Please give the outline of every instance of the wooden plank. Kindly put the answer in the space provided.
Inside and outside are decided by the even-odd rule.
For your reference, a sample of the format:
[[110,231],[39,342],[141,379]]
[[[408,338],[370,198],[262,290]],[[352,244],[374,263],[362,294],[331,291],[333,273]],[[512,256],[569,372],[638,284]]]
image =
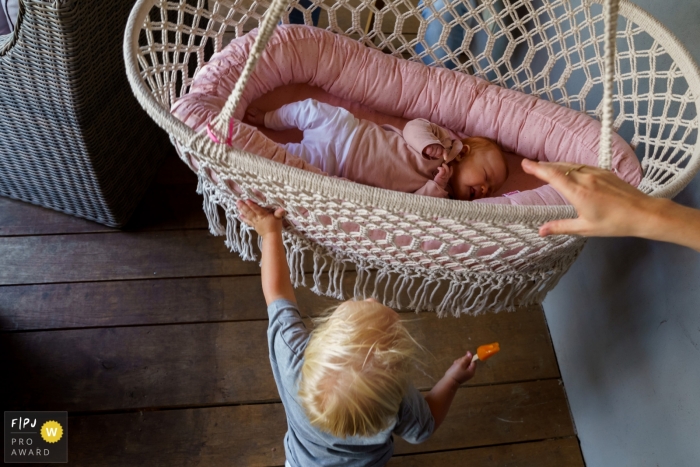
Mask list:
[[517,444],[513,444],[425,454],[399,456],[395,456],[387,465],[391,467],[481,467],[485,466],[514,467],[585,467],[577,438],[573,436],[561,439],[555,439]]
[[0,256],[4,265],[0,270],[0,285],[113,280],[131,279],[254,274],[260,272],[257,262],[244,262],[235,254],[228,251],[221,237],[215,237],[203,230],[174,231],[130,233],[126,232],[28,237],[0,237]]
[[[266,332],[267,320],[254,321],[106,328],[13,333],[0,336],[3,350],[0,356],[0,372],[14,383],[6,400],[17,410],[43,410],[58,406],[70,411],[94,411],[232,404],[279,400],[269,363]],[[522,309],[515,313],[482,315],[474,318],[440,319],[430,312],[407,320],[406,327],[428,351],[424,358],[426,365],[413,371],[412,380],[419,389],[428,389],[442,376],[453,360],[478,344],[499,339],[504,349],[498,356],[480,365],[477,375],[468,385],[480,385],[560,377],[541,309]],[[264,305],[257,309],[264,314]]]
[[[26,285],[0,287],[0,331],[8,331],[157,324],[267,319],[267,314],[259,275],[244,276],[149,280],[116,281],[81,283]],[[336,299],[318,296],[305,287],[301,287],[296,290],[297,299],[303,312],[313,316],[339,303]],[[346,290],[352,290],[355,274],[350,272],[346,277]],[[310,284],[313,278],[310,274],[306,279]]]
[[[226,466],[278,466],[284,463],[283,437],[286,430],[286,421],[282,404],[250,405],[116,414],[69,416],[69,459],[72,466],[108,465],[112,467],[141,465],[174,467],[179,466],[204,465],[209,467]],[[573,436],[573,430],[562,388],[557,380],[551,380],[489,387],[463,388],[458,391],[454,405],[444,424],[428,442],[414,447],[412,452],[427,452],[439,446],[443,449],[463,449],[482,445],[512,443]],[[520,423],[510,424],[500,421],[516,415]],[[407,451],[402,444],[398,444],[397,455]]]
[[115,229],[94,222],[28,203],[7,198],[0,197],[0,236],[29,235],[34,235],[60,233],[89,232],[95,232],[114,231]]
[[463,316],[459,318],[450,317],[440,319],[431,313],[424,313],[412,318],[407,317],[406,326],[417,341],[426,348],[427,354],[423,357],[426,365],[421,372],[415,371],[413,377],[419,387],[428,388],[438,381],[456,358],[462,356],[468,350],[474,352],[479,345],[497,341],[501,344],[501,352],[491,360],[481,363],[476,377],[468,385],[490,384],[560,377],[559,370],[543,312],[540,306],[519,308],[511,313],[486,313],[475,317]]
[[454,400],[449,413],[437,434],[421,445],[412,445],[400,439],[396,439],[395,454],[401,454],[447,450],[478,446],[483,446],[570,436],[575,435],[564,390],[559,380],[552,379],[525,383],[474,387],[460,390]]
[[[129,231],[144,230],[191,229],[195,228],[202,229],[209,227],[202,208],[202,198],[195,193],[196,185],[156,185],[149,190],[124,229]],[[116,232],[119,230],[56,211],[7,198],[0,198],[0,237],[7,236],[110,232]]]
[[180,185],[170,184],[168,185],[154,185],[147,193],[124,230],[131,231],[146,231],[188,229],[208,229],[208,223],[202,207],[202,197],[196,193],[196,184]]
[[[153,184],[146,193],[126,227],[125,230],[157,230],[185,228],[207,228],[207,222],[202,209],[202,198],[195,193],[197,180],[195,174],[173,154],[167,158],[163,166],[159,171]],[[41,207],[7,198],[0,198],[0,236],[35,235],[106,232],[118,230],[97,223]]]

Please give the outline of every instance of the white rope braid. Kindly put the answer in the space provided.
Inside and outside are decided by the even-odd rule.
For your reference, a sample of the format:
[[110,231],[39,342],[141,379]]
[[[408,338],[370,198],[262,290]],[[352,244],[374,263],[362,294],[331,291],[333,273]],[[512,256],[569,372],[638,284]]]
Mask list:
[[213,122],[213,126],[218,133],[222,133],[227,130],[231,119],[241,98],[246,85],[257,63],[282,16],[289,4],[289,0],[272,0],[272,3],[268,9],[264,17],[257,36],[243,70],[232,92],[218,117]]
[[611,146],[613,127],[613,87],[615,71],[615,57],[619,4],[619,0],[604,0],[605,33],[604,72],[603,83],[604,87],[603,91],[601,127],[601,131],[599,147],[599,157],[598,164],[600,168],[610,170],[612,166],[612,151]]

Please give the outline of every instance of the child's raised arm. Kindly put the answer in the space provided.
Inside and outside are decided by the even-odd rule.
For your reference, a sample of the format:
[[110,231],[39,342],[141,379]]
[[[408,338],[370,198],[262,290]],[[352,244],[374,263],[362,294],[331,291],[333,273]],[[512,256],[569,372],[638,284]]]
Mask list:
[[268,305],[279,299],[286,299],[296,303],[294,291],[290,278],[290,274],[285,252],[282,235],[282,220],[285,211],[280,208],[273,213],[259,206],[251,200],[238,200],[237,206],[241,214],[241,219],[248,225],[254,228],[262,240],[262,268],[261,277],[264,296]]

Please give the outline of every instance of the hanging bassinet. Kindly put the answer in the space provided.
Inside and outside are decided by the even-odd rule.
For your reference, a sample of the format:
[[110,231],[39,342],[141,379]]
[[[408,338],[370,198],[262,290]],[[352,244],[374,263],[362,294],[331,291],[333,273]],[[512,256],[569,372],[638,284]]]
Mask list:
[[[645,173],[639,189],[654,196],[671,197],[680,191],[700,168],[697,107],[700,102],[700,73],[684,47],[661,25],[631,2],[621,1],[617,41],[614,110],[614,125],[606,125],[613,113],[603,103],[604,7],[592,1],[463,0],[446,5],[427,0],[417,7],[417,0],[395,0],[385,3],[372,0],[345,0],[332,4],[320,1],[305,8],[295,2],[287,9],[285,1],[140,0],[135,4],[126,32],[124,52],[128,76],[138,100],[159,125],[168,131],[186,163],[196,159],[199,184],[212,233],[227,236],[227,245],[246,259],[254,259],[251,231],[238,221],[235,203],[242,196],[265,204],[285,206],[290,221],[284,237],[295,286],[304,283],[304,254],[314,258],[313,291],[344,299],[342,275],[348,266],[357,269],[354,296],[375,296],[390,306],[459,314],[540,302],[576,258],[586,239],[569,236],[538,237],[538,228],[543,222],[577,215],[571,206],[518,206],[490,205],[422,197],[354,184],[289,167],[213,141],[206,133],[197,133],[169,113],[174,102],[189,91],[193,76],[224,43],[259,26],[261,30],[247,66],[218,119],[212,122],[212,136],[230,134],[231,118],[255,63],[280,18],[288,23],[291,11],[301,12],[305,22],[352,38],[372,48],[411,60],[426,60],[489,79],[493,83],[537,96],[603,119],[602,166],[609,166],[609,132],[612,126],[635,148]],[[446,44],[448,32],[455,27],[466,30],[461,47],[451,50]],[[443,26],[438,43],[425,41],[426,27],[437,22]],[[226,229],[221,226],[217,205],[226,213]],[[455,4],[468,11],[464,16],[455,15]]]

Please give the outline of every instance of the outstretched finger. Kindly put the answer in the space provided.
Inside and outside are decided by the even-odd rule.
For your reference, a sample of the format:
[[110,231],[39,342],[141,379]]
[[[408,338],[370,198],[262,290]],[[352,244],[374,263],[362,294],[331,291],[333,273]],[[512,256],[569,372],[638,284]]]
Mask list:
[[558,235],[562,235],[566,234],[573,235],[583,235],[583,228],[581,219],[578,218],[574,219],[562,219],[548,222],[539,227],[539,236]]
[[570,199],[573,194],[576,183],[573,177],[567,177],[566,172],[581,165],[557,163],[535,162],[524,158],[521,165],[525,173],[533,175],[550,184],[566,198]]

